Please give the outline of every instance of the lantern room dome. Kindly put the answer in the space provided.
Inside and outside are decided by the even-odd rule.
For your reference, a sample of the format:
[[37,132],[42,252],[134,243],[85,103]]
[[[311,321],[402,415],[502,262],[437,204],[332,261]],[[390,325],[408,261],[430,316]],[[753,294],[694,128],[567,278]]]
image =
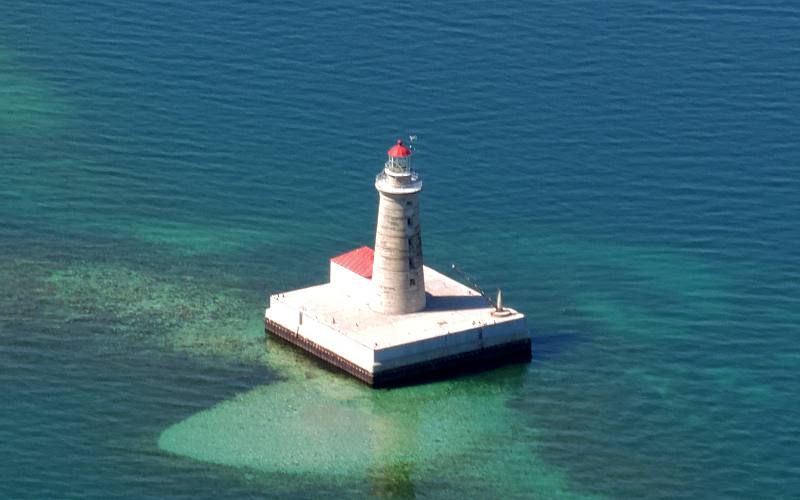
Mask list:
[[412,152],[409,148],[404,145],[402,140],[398,139],[395,145],[387,151],[388,156],[395,158],[405,158],[411,156]]

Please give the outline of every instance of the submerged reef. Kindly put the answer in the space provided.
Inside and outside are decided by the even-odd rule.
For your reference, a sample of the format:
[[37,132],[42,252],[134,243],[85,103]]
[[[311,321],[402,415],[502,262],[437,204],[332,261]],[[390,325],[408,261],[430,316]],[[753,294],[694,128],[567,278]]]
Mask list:
[[223,290],[193,278],[160,275],[117,264],[75,264],[55,271],[44,280],[49,292],[66,310],[68,320],[103,320],[114,326],[117,335],[136,338],[172,350],[184,351],[193,355],[220,356],[241,361],[253,362],[263,358],[259,315],[254,310],[253,305],[244,300],[237,290]]
[[[374,494],[413,495],[415,487],[433,491],[439,485],[474,496],[581,495],[572,488],[563,468],[548,461],[540,445],[548,441],[532,423],[561,421],[560,427],[585,425],[585,416],[572,415],[566,424],[559,409],[546,404],[539,408],[529,395],[538,393],[546,403],[559,398],[585,402],[585,407],[613,413],[618,406],[609,402],[617,395],[598,392],[589,376],[562,387],[558,368],[530,373],[538,367],[510,367],[469,377],[391,390],[374,390],[329,369],[278,341],[264,338],[262,318],[264,304],[253,290],[236,289],[237,276],[205,278],[200,270],[182,268],[159,270],[147,264],[113,261],[68,261],[34,258],[0,257],[0,276],[10,291],[0,297],[0,306],[23,321],[26,315],[43,314],[67,326],[76,322],[98,324],[97,349],[148,348],[183,353],[204,363],[244,363],[270,370],[278,379],[250,389],[167,427],[156,439],[164,455],[223,466],[243,479],[273,474],[340,484],[368,479]],[[558,317],[533,309],[534,323],[560,326],[559,322],[587,329],[577,337],[603,336],[619,350],[628,348],[625,340],[640,335],[656,335],[668,342],[692,341],[674,334],[676,310],[686,325],[731,313],[725,292],[735,283],[700,261],[664,252],[652,253],[608,245],[600,248],[590,266],[590,251],[566,243],[539,256],[544,301],[556,294],[569,304],[569,310]],[[605,376],[617,377],[629,391],[651,391],[664,398],[683,388],[667,383],[658,370],[671,367],[654,353],[650,369],[609,365]],[[600,268],[619,268],[620,283],[609,293],[600,284],[577,280],[579,276],[590,276]],[[563,253],[573,255],[578,267],[556,276],[546,268],[549,261],[564,259]],[[712,381],[726,382],[721,374],[697,367],[696,372]],[[579,343],[559,355],[567,365],[583,346]],[[508,478],[510,471],[515,480],[499,484],[493,478]],[[522,300],[537,303],[539,296]]]
[[[532,491],[555,495],[569,491],[564,476],[535,456],[535,432],[527,426],[522,414],[506,405],[519,391],[524,374],[519,367],[510,367],[494,373],[412,387],[389,390],[373,390],[346,376],[330,372],[305,360],[295,360],[291,366],[285,366],[286,380],[256,388],[194,415],[166,429],[158,439],[161,450],[206,462],[268,473],[280,473],[304,478],[315,477],[323,481],[342,481],[356,477],[369,477],[373,488],[379,492],[405,492],[415,484],[433,481],[452,483],[451,487],[468,485],[472,492],[519,494]],[[269,362],[283,366],[293,349],[271,340],[267,347]],[[518,482],[494,485],[492,478],[509,469],[519,469]]]
[[[259,304],[251,304],[236,290],[227,291],[192,278],[147,271],[128,265],[111,263],[93,264],[80,262],[38,274],[39,292],[49,296],[52,304],[67,321],[99,321],[112,326],[116,337],[205,359],[262,365],[278,375],[280,380],[254,388],[193,415],[165,429],[158,439],[159,449],[174,455],[256,473],[278,474],[346,483],[367,476],[375,493],[407,493],[418,484],[444,482],[469,485],[471,491],[522,493],[533,490],[556,494],[568,489],[563,475],[536,457],[534,432],[528,426],[525,416],[506,404],[518,395],[524,383],[525,367],[511,367],[475,376],[388,391],[377,391],[327,368],[279,341],[264,338]],[[490,479],[509,469],[520,468],[519,481],[511,484],[492,484]],[[529,475],[522,470],[534,464],[537,472]]]

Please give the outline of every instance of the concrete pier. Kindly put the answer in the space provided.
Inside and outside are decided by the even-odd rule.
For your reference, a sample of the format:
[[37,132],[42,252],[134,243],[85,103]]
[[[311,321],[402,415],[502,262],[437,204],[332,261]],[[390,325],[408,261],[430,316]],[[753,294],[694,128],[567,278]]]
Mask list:
[[406,384],[458,371],[482,369],[510,362],[526,362],[531,360],[531,343],[524,315],[512,309],[506,309],[504,315],[498,316],[495,311],[478,292],[424,265],[427,300],[426,310],[400,315],[388,315],[374,312],[369,304],[370,279],[353,272],[347,276],[332,259],[331,282],[294,291],[272,295],[265,316],[265,330],[313,354],[319,358],[375,387],[382,387]]

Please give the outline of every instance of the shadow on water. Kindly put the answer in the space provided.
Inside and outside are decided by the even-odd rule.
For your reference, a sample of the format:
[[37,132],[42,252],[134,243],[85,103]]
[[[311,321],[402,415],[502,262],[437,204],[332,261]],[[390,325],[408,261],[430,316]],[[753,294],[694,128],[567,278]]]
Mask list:
[[558,358],[570,349],[579,344],[587,341],[587,336],[577,332],[554,332],[541,335],[533,334],[532,342],[533,362],[542,361],[546,361]]

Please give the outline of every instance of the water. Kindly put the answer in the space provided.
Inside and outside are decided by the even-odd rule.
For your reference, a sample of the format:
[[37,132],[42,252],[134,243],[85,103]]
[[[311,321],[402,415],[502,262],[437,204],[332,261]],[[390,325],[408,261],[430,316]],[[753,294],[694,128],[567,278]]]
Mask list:
[[[800,196],[800,117],[800,8],[789,2],[663,3],[408,3],[391,7],[350,3],[117,2],[12,2],[0,9],[0,421],[0,496],[11,498],[203,498],[389,496],[737,498],[790,498],[800,493],[797,338],[800,321]],[[441,383],[390,391],[372,391],[262,337],[261,317],[268,293],[324,281],[329,256],[371,242],[376,206],[372,182],[392,141],[411,132],[420,136],[417,164],[426,176],[422,215],[426,263],[443,270],[455,261],[489,290],[502,285],[506,302],[527,313],[534,338],[534,363]]]

